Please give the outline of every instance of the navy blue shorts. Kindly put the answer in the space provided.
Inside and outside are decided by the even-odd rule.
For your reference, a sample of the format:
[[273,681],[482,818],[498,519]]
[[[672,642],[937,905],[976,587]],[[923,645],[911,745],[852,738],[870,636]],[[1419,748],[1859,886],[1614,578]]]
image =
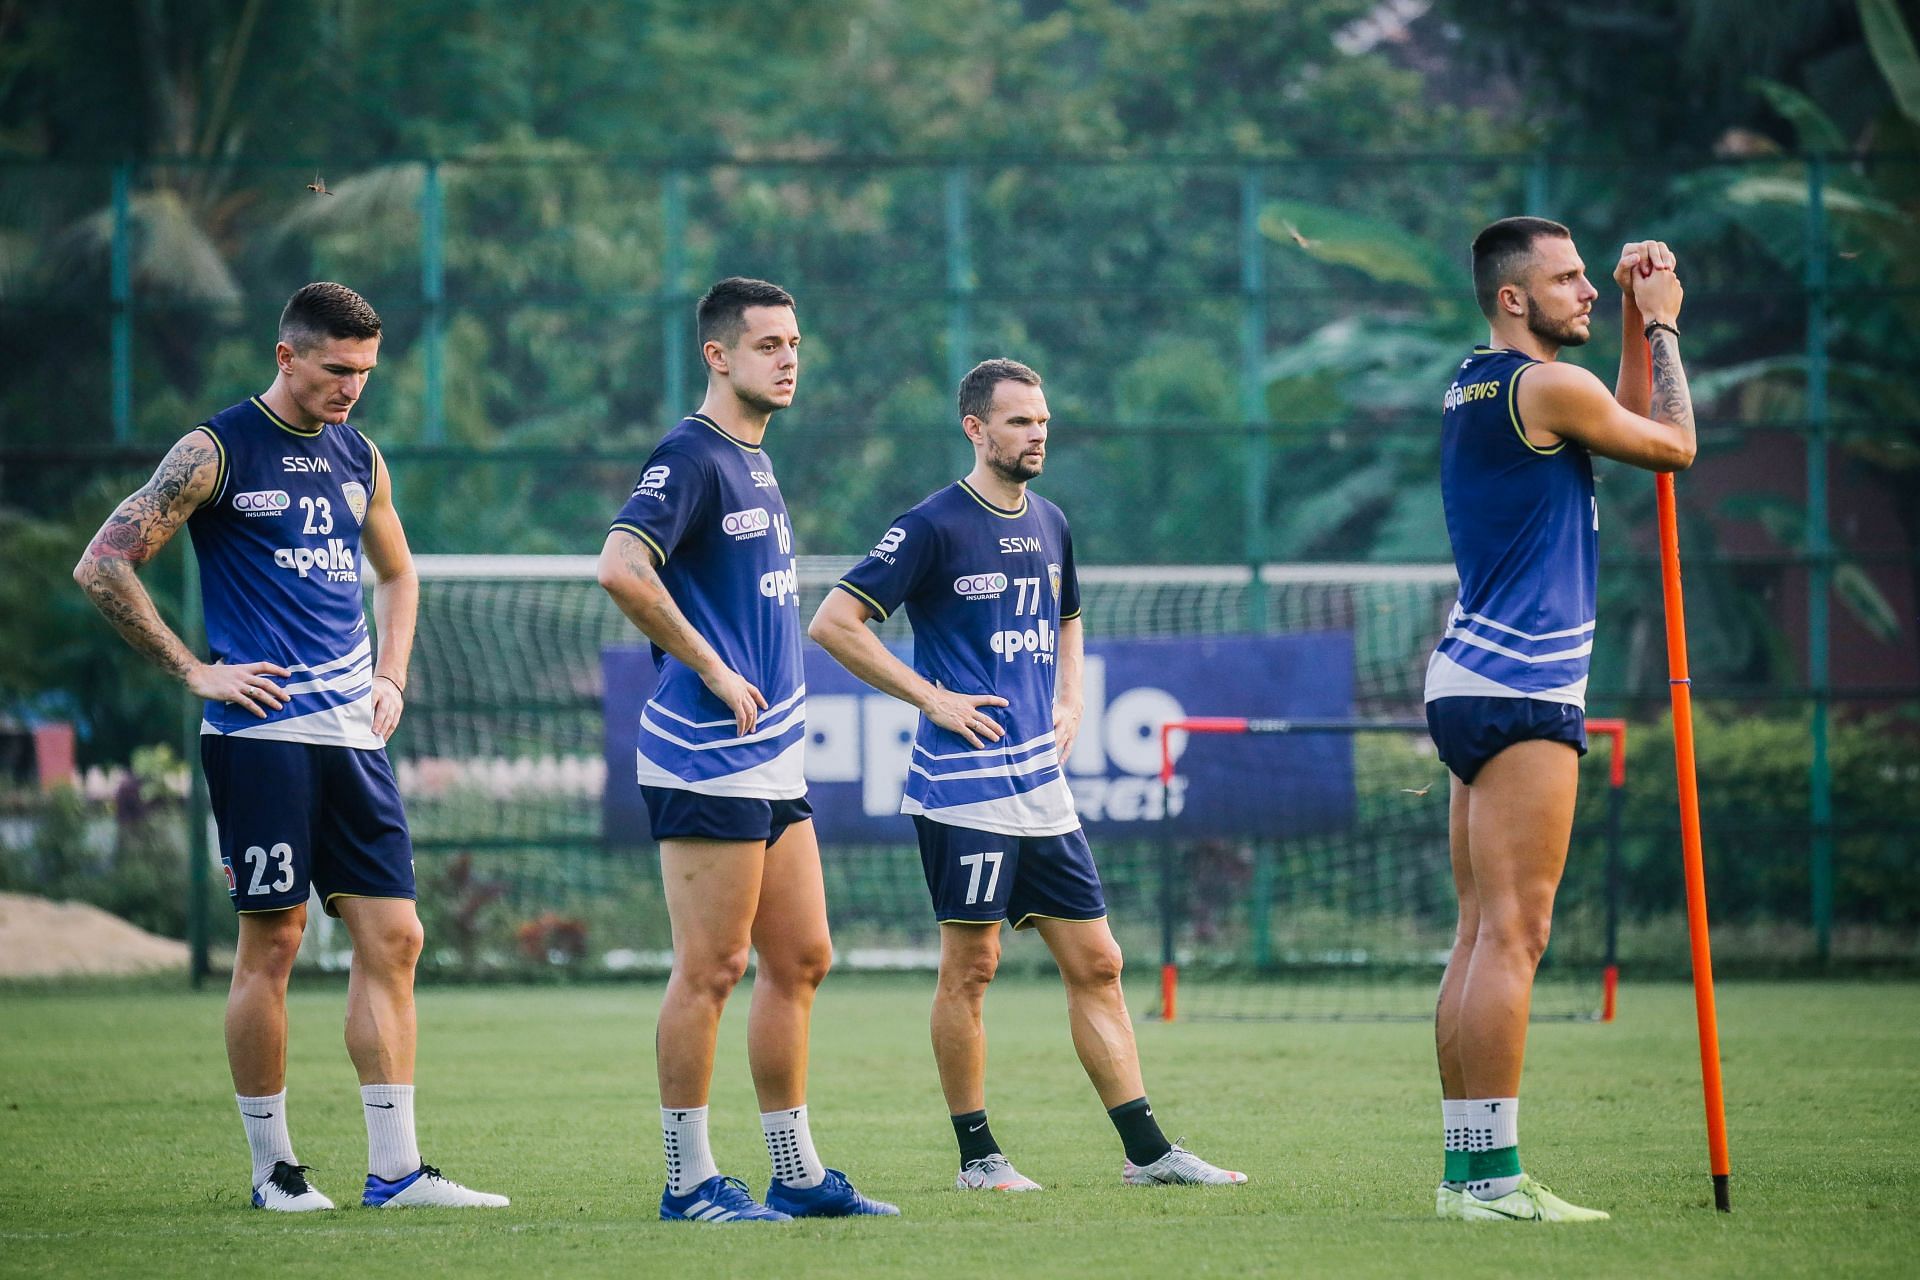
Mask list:
[[1567,743],[1584,756],[1588,749],[1584,709],[1569,704],[1525,698],[1449,695],[1426,703],[1427,722],[1441,761],[1464,783],[1471,785],[1481,768],[1504,749],[1521,741],[1543,740]]
[[416,898],[412,846],[397,784],[386,751],[203,733],[200,747],[230,895],[241,913],[282,910],[300,905],[316,890],[328,915],[338,915],[335,899],[344,896],[408,899]]
[[671,839],[704,839],[722,841],[763,841],[770,846],[777,842],[789,826],[809,820],[813,814],[807,798],[769,800],[747,797],[713,796],[680,789],[642,785],[642,790],[655,842]]
[[1099,878],[1083,829],[1048,837],[1016,837],[946,824],[914,815],[924,870],[938,922],[987,923],[1010,920],[1016,929],[1029,927],[1039,917],[1084,922],[1103,918],[1108,914]]

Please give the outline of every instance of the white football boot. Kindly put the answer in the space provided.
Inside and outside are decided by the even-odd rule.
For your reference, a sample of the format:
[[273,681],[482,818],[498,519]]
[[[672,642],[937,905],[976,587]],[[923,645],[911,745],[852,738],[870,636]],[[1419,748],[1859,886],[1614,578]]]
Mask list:
[[1176,1143],[1168,1153],[1145,1166],[1137,1166],[1129,1160],[1124,1163],[1122,1174],[1123,1183],[1130,1186],[1184,1185],[1239,1185],[1249,1181],[1245,1173],[1217,1168]]
[[956,1179],[956,1190],[987,1190],[1007,1192],[1041,1191],[1042,1185],[1016,1171],[1004,1154],[996,1152],[983,1158],[968,1162],[962,1167]]
[[423,1164],[421,1168],[402,1178],[390,1181],[369,1174],[362,1202],[366,1207],[391,1208],[420,1207],[473,1207],[482,1208],[505,1207],[511,1203],[508,1197],[469,1189],[444,1177],[436,1167]]
[[276,1163],[269,1176],[253,1189],[250,1203],[257,1208],[283,1212],[302,1212],[335,1209],[335,1203],[312,1186],[305,1177],[308,1166],[281,1161]]

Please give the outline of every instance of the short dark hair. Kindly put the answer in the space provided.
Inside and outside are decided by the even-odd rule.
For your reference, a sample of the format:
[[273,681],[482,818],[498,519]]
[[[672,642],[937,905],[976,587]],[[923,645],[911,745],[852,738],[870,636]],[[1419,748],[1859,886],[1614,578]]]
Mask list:
[[362,339],[378,337],[382,330],[382,322],[377,314],[361,295],[346,286],[331,282],[314,282],[304,286],[293,294],[283,310],[278,327],[278,340],[303,353],[324,339]]
[[1544,218],[1518,216],[1501,219],[1487,226],[1475,238],[1472,245],[1472,271],[1477,302],[1484,315],[1492,320],[1498,311],[1498,292],[1502,286],[1517,282],[1522,271],[1529,261],[1536,241],[1545,238],[1572,238],[1567,226]]
[[971,416],[985,422],[991,410],[995,391],[1000,382],[1013,381],[1038,388],[1043,385],[1040,375],[1029,366],[1008,358],[993,358],[977,364],[961,381],[958,394],[959,411],[963,417]]
[[703,348],[710,340],[729,347],[745,328],[744,314],[747,309],[758,307],[796,307],[795,300],[786,290],[767,281],[743,277],[729,277],[716,282],[697,303],[697,339]]

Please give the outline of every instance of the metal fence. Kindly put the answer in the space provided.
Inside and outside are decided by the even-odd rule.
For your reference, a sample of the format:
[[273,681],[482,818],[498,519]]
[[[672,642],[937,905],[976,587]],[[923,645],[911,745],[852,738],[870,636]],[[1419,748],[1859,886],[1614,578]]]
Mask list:
[[[185,427],[265,383],[270,329],[287,292],[309,278],[342,278],[372,299],[388,323],[381,368],[358,415],[384,446],[417,550],[590,553],[650,441],[699,394],[691,303],[711,278],[737,272],[778,279],[799,295],[808,356],[799,399],[772,437],[806,551],[843,554],[963,463],[949,391],[975,359],[1009,353],[1042,369],[1057,420],[1046,489],[1072,513],[1083,562],[1152,564],[1445,559],[1431,442],[1441,370],[1480,334],[1464,271],[1465,245],[1487,219],[1523,210],[1569,221],[1598,281],[1622,240],[1657,235],[1678,247],[1688,288],[1686,356],[1701,394],[1702,458],[1680,485],[1698,702],[1806,726],[1805,817],[1778,837],[1802,845],[1820,953],[1831,946],[1836,832],[1911,832],[1903,805],[1835,809],[1834,719],[1880,715],[1889,795],[1919,753],[1920,647],[1916,642],[1920,397],[1909,354],[1920,329],[1911,192],[1920,156],[1779,156],[1666,164],[1519,156],[845,158],[812,160],[602,157],[526,151],[388,162],[345,173],[302,164],[157,159],[113,165],[0,161],[0,325],[12,366],[0,385],[0,505],[80,527]],[[1602,637],[1592,689],[1595,710],[1649,719],[1666,703],[1648,477],[1605,468]],[[1584,361],[1605,374],[1618,349],[1604,312]],[[1247,628],[1269,622],[1257,573],[1245,598]]]

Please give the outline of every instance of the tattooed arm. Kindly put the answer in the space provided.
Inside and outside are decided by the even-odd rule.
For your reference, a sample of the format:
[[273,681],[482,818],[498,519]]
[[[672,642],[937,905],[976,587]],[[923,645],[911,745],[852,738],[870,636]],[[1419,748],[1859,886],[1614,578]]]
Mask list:
[[707,640],[698,633],[673,600],[656,569],[651,552],[641,539],[622,529],[610,530],[599,558],[598,581],[622,611],[654,644],[699,674],[706,686],[733,712],[740,734],[750,734],[767,702],[756,687],[726,665]]
[[285,704],[286,696],[265,676],[289,674],[283,668],[267,662],[231,666],[200,662],[165,622],[136,574],[139,567],[163,549],[192,513],[213,494],[219,475],[219,453],[206,432],[194,430],[175,443],[145,486],[124,500],[101,527],[74,570],[73,577],[93,603],[129,644],[204,699],[239,704],[261,717]]
[[[1526,437],[1536,448],[1550,448],[1563,439],[1573,439],[1594,453],[1658,472],[1682,471],[1692,464],[1698,448],[1691,400],[1675,334],[1662,328],[1652,334],[1650,417],[1631,410],[1607,390],[1594,375],[1567,362],[1556,361],[1528,367],[1514,393]],[[1684,293],[1672,269],[1657,269],[1649,276],[1632,275],[1631,284],[1637,308],[1647,323],[1675,324]]]

